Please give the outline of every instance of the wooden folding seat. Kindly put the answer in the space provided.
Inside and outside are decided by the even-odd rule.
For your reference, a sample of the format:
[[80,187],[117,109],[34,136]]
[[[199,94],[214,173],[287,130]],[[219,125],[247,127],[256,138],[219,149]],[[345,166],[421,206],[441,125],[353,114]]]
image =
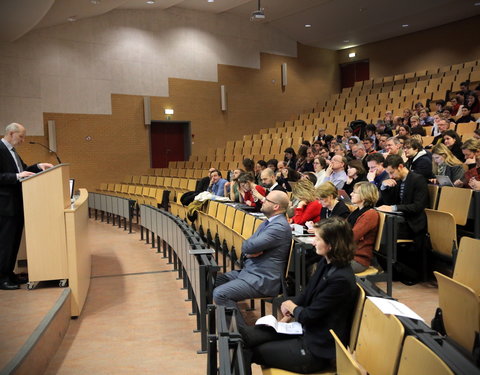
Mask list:
[[460,241],[453,274],[453,279],[471,288],[480,296],[480,279],[478,276],[478,270],[480,267],[480,239],[476,239],[469,237],[462,237]]
[[480,80],[480,70],[475,70],[477,71],[473,71],[470,75],[470,81],[473,82],[479,82]]
[[430,239],[433,251],[440,254],[448,259],[452,259],[453,255],[453,251],[457,249],[457,231],[454,217],[451,213],[429,209],[424,209],[427,216],[428,226],[428,230],[430,235]]
[[443,322],[447,336],[461,346],[468,352],[472,352],[474,345],[476,333],[480,331],[480,298],[474,290],[463,284],[440,273],[435,271],[434,274],[437,280],[438,285],[439,305],[442,311]]
[[472,198],[472,190],[460,188],[444,186],[441,190],[440,195],[438,206],[438,210],[451,213],[455,219],[456,225],[465,225],[467,221],[468,215],[469,210]]
[[407,336],[404,341],[398,369],[397,375],[425,374],[446,375],[454,375],[454,373],[439,356],[414,336]]
[[461,123],[457,124],[456,128],[456,132],[460,135],[461,135],[464,140],[468,139],[473,137],[474,131],[477,129],[478,125],[476,122],[471,122],[467,123]]
[[168,168],[177,168],[177,161],[170,161],[168,164]]

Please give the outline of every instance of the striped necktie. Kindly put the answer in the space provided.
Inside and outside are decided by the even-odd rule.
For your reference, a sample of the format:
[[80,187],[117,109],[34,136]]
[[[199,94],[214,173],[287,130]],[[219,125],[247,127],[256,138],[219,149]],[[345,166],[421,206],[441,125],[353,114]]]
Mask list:
[[17,168],[19,172],[23,172],[23,165],[21,160],[15,149],[15,148],[12,147],[12,149],[17,166]]

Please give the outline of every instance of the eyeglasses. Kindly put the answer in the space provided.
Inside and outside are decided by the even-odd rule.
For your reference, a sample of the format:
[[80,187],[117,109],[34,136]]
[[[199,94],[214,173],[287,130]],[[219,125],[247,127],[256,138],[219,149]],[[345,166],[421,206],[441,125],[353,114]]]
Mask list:
[[278,203],[271,200],[266,197],[265,196],[265,201],[267,201],[273,204],[278,204]]

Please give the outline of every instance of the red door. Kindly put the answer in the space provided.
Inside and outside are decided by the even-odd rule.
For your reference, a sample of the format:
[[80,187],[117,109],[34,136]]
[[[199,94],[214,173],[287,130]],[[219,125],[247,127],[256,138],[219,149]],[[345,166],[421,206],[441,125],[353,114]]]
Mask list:
[[359,61],[340,65],[341,75],[341,81],[342,89],[345,88],[352,87],[355,82],[359,81],[368,80],[369,78],[369,60]]
[[182,122],[152,122],[150,127],[151,139],[151,168],[167,168],[169,161],[181,161],[185,160],[185,143],[187,127],[188,123]]

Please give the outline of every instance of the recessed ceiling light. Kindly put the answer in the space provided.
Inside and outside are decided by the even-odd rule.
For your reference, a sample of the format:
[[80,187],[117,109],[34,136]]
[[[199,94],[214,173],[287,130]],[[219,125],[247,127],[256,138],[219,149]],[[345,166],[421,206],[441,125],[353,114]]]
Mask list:
[[71,16],[66,19],[70,22],[74,22],[77,21],[77,16]]
[[150,0],[146,1],[146,3],[152,5],[150,4],[155,4],[155,1],[153,0]]
[[212,3],[216,0],[208,0],[208,3]]
[[305,24],[305,26],[304,24],[305,28],[310,28],[313,26],[310,24]]
[[99,4],[101,1],[102,0],[90,0],[91,3],[95,5]]
[[344,43],[348,43],[351,41],[349,40],[343,40]]
[[404,28],[409,27],[409,24],[402,24],[403,29]]

